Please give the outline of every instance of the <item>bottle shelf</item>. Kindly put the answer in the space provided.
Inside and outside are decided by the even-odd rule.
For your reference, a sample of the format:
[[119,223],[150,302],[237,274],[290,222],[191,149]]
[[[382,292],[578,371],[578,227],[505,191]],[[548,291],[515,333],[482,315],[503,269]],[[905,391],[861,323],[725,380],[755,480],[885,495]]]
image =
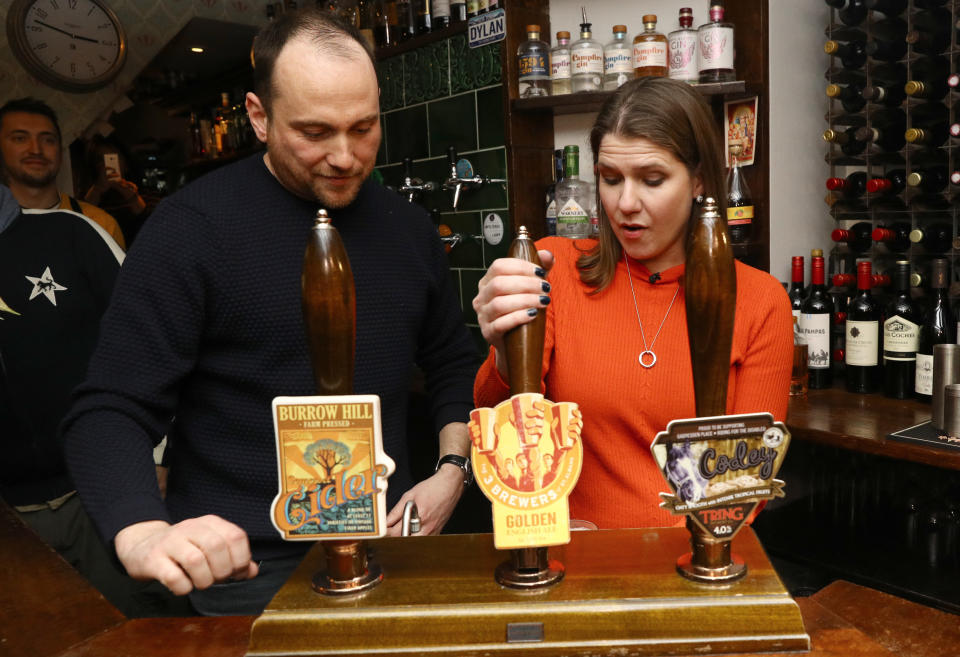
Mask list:
[[400,42],[395,45],[379,47],[375,48],[375,57],[378,61],[411,51],[431,43],[438,42],[467,31],[467,22],[462,21],[441,29],[422,34],[416,35]]
[[[598,112],[603,104],[614,92],[610,91],[596,91],[567,94],[556,96],[547,96],[528,98],[517,98],[512,100],[512,107],[514,111],[525,112],[549,111],[556,115]],[[728,82],[690,85],[696,90],[706,96],[723,96],[745,94],[748,88],[745,82],[741,80]]]

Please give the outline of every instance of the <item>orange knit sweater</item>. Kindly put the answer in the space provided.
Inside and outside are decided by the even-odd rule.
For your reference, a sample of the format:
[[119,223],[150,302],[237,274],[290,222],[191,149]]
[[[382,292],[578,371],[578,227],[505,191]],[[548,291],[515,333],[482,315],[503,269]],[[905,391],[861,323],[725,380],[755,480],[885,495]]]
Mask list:
[[[579,482],[570,497],[571,517],[592,521],[602,528],[678,525],[679,518],[660,508],[658,492],[670,490],[651,456],[650,443],[670,420],[696,416],[682,279],[684,264],[664,271],[656,284],[649,283],[650,272],[638,262],[631,260],[630,269],[647,343],[656,353],[657,363],[647,370],[637,362],[643,343],[624,263],[620,261],[612,284],[600,294],[588,295],[590,289],[580,281],[576,265],[580,248],[589,248],[589,242],[547,237],[536,244],[553,252],[556,261],[548,276],[552,300],[548,307],[543,369],[544,393],[549,400],[578,402],[583,416],[584,462]],[[770,412],[779,421],[785,420],[792,356],[792,318],[789,300],[782,286],[771,275],[737,262],[737,301],[727,401],[727,413]],[[509,388],[497,372],[492,348],[476,379],[474,393],[477,407],[492,406],[509,397]],[[651,345],[665,314],[666,318],[655,345]],[[667,311],[679,284],[680,290],[668,315]]]

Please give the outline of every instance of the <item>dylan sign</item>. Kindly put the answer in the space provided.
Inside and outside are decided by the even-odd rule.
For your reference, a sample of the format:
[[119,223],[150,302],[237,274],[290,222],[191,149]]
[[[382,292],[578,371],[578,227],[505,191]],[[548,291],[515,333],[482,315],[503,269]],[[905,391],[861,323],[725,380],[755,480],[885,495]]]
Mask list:
[[468,44],[470,48],[475,48],[504,40],[506,31],[505,20],[505,12],[502,8],[469,19],[468,26]]

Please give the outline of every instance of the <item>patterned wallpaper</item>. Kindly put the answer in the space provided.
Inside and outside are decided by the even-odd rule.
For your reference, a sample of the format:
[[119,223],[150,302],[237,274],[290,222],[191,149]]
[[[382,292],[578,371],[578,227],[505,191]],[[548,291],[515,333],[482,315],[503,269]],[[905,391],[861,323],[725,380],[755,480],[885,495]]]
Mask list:
[[[38,81],[23,68],[12,52],[5,38],[0,45],[0,105],[10,99],[26,96],[34,96],[50,104],[58,114],[65,144],[69,144],[100,116],[109,116],[112,109],[123,97],[131,82],[175,35],[194,17],[200,17],[256,26],[266,23],[266,0],[104,0],[106,4],[117,14],[124,27],[128,42],[128,55],[122,72],[109,86],[92,93],[71,93],[55,90]],[[0,0],[0,13],[5,21],[12,0]]]

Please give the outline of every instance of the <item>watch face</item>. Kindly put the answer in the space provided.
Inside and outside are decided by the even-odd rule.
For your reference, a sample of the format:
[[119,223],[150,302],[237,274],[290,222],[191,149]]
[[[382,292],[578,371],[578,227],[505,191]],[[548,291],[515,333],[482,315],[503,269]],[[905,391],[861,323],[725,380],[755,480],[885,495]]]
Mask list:
[[11,7],[8,17],[8,36],[15,52],[30,72],[48,84],[69,90],[87,90],[104,86],[120,71],[125,54],[125,39],[118,20],[111,10],[97,0],[16,0]]

